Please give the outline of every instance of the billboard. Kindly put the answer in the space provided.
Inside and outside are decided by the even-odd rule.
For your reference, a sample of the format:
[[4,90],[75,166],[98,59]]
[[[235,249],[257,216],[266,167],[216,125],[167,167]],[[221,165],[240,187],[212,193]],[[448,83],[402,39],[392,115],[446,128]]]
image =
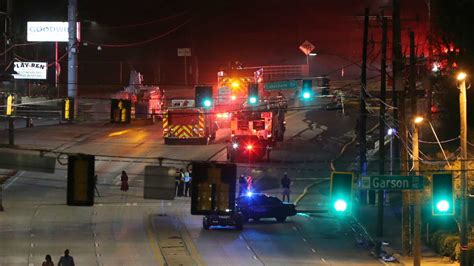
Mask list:
[[38,79],[45,80],[47,75],[47,67],[48,67],[46,62],[14,62],[14,69],[18,74],[13,75],[15,79]]
[[[27,41],[32,42],[68,42],[68,22],[51,22],[37,21],[31,22],[27,22]],[[77,39],[80,40],[80,25],[78,21],[77,26]]]

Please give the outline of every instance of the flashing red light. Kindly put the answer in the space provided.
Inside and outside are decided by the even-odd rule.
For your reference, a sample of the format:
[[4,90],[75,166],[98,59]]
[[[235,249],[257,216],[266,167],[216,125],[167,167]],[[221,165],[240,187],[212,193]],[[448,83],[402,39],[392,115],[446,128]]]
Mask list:
[[232,95],[231,98],[231,100],[236,100],[237,97],[234,95]]
[[248,149],[246,150],[252,150],[253,149],[253,145],[249,144],[249,146],[248,144],[246,148]]

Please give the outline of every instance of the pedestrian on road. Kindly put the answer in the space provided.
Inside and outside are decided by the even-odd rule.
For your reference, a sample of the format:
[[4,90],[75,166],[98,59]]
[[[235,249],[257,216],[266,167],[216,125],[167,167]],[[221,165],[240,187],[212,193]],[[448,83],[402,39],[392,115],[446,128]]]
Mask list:
[[121,178],[121,191],[125,191],[124,192],[128,191],[129,188],[128,179],[129,181],[127,173],[124,171],[122,171]]
[[184,194],[184,169],[181,168],[179,171],[178,180],[178,184],[177,195],[178,197],[182,197]]
[[94,179],[94,186],[95,192],[96,192],[98,197],[101,197],[100,193],[98,189],[97,182],[98,184],[98,176],[99,175],[95,174]]
[[282,193],[282,201],[285,201],[285,197],[287,200],[287,202],[290,202],[290,190],[291,180],[288,176],[286,172],[285,171],[283,178],[281,179]]
[[75,266],[74,260],[72,256],[69,255],[69,251],[67,248],[64,252],[64,256],[61,256],[58,263],[58,266]]
[[251,191],[250,192],[252,191],[253,183],[253,177],[249,175],[249,176],[246,177],[247,187],[247,191]]
[[185,171],[184,174],[184,196],[186,197],[190,196],[189,191],[190,193],[191,180],[192,182],[190,174],[188,171]]
[[245,177],[246,176],[242,174],[242,176],[241,174],[238,181],[239,185],[239,194],[237,195],[241,196],[241,195],[246,193],[247,185],[247,181]]
[[42,264],[42,266],[54,266],[54,262],[53,264],[52,258],[48,253],[45,258],[45,260]]

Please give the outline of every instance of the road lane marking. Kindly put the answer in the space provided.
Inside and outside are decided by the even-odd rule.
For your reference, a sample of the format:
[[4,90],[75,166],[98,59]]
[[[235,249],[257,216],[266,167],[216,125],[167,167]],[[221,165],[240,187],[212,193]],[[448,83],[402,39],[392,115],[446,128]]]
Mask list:
[[304,237],[303,240],[304,242],[308,242],[307,241]]
[[9,182],[3,186],[3,189],[6,190],[20,177],[24,175],[22,174],[26,173],[23,171],[15,175],[15,177]]
[[311,251],[314,253],[316,253],[316,250],[313,248],[311,248]]
[[247,248],[250,252],[251,249],[247,244]]
[[324,263],[328,264],[327,263],[327,261],[323,258],[319,259]]
[[34,243],[30,243],[30,247],[33,248],[34,247]]
[[294,226],[291,228],[295,231],[297,231],[297,228]]
[[164,257],[159,246],[157,242],[156,236],[153,227],[152,220],[152,216],[148,216],[148,219],[145,218],[145,226],[146,234],[148,238],[150,246],[154,255],[154,256],[158,262],[158,265],[166,265],[166,263],[164,259]]
[[253,258],[254,260],[258,260],[258,259],[254,254]]

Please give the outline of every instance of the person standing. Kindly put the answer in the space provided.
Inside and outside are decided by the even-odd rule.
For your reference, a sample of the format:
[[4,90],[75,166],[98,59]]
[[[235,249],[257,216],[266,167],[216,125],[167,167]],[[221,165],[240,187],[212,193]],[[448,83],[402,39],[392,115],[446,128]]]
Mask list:
[[69,255],[69,251],[67,248],[64,252],[64,256],[61,256],[58,263],[58,266],[75,266],[74,260],[72,256]]
[[190,196],[190,190],[191,182],[192,180],[189,172],[187,171],[185,171],[184,174],[184,196],[186,197]]
[[178,184],[177,195],[178,197],[182,197],[184,194],[184,169],[181,168],[179,171],[179,175],[178,178],[179,182]]
[[121,191],[125,191],[124,192],[128,191],[129,187],[128,181],[129,179],[127,173],[124,171],[122,171],[121,178]]
[[45,257],[45,261],[42,264],[42,266],[54,266],[54,264],[50,255],[48,253]]
[[291,180],[288,176],[286,172],[285,171],[283,178],[281,179],[282,193],[282,201],[285,201],[285,197],[287,200],[287,202],[290,202],[290,190]]
[[239,184],[239,194],[237,195],[242,196],[240,195],[245,194],[247,187],[247,181],[245,177],[245,175],[240,175],[238,182]]
[[253,190],[253,177],[249,175],[246,177],[247,187],[247,192],[250,192],[248,191],[252,192]]

